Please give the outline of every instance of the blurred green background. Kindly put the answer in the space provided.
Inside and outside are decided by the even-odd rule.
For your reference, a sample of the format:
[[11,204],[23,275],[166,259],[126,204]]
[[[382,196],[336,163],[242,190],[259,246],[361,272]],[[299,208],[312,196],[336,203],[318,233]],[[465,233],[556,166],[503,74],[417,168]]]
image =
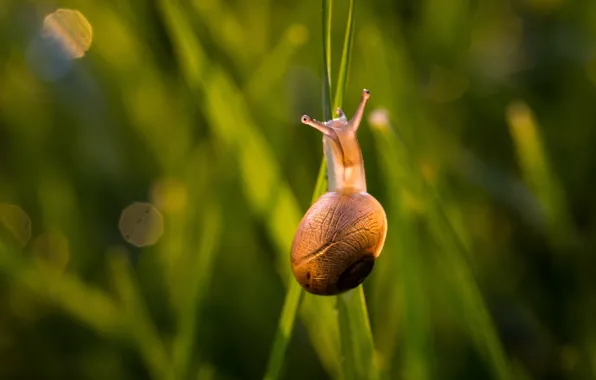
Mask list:
[[[321,120],[322,31],[320,2],[138,0],[57,2],[3,0],[0,11],[0,379],[260,379],[265,371],[289,278],[289,251],[295,228],[310,202],[322,156],[321,134],[299,123],[303,112]],[[497,0],[357,1],[354,43],[344,110],[351,116],[365,87],[373,93],[359,135],[367,171],[368,189],[386,208],[390,228],[383,254],[364,285],[379,368],[386,379],[596,379],[596,227],[594,190],[596,127],[596,1],[542,0],[509,1]],[[298,317],[284,362],[283,379],[338,378],[334,339],[312,307]],[[93,28],[93,41],[83,58],[67,59],[41,33],[44,17],[59,8],[78,9]],[[133,232],[145,247],[128,243],[118,226],[124,209],[135,202],[150,202],[163,218],[143,219],[153,230]],[[333,2],[332,78],[336,79],[347,14],[347,1]],[[64,24],[62,33],[80,44],[85,34]]]

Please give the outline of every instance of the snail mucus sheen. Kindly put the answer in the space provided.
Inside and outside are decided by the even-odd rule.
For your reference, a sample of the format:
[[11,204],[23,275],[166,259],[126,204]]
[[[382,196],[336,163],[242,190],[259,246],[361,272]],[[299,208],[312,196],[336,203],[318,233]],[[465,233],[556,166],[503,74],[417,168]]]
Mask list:
[[356,134],[362,119],[366,103],[371,94],[365,89],[362,94],[362,98],[353,117],[349,121],[341,108],[337,109],[337,118],[324,122],[317,121],[306,115],[302,116],[302,123],[313,127],[323,133],[323,143],[324,153],[327,161],[328,191],[313,203],[300,222],[291,247],[291,264],[294,277],[307,292],[318,295],[337,295],[359,286],[371,272],[375,261],[382,251],[387,231],[387,221],[385,211],[379,202],[371,195],[367,193],[363,160]]

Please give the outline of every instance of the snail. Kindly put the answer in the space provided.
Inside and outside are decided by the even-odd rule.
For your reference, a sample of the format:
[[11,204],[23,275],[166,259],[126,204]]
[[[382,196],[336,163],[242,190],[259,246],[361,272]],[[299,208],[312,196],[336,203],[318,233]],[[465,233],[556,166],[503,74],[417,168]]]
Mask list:
[[387,218],[382,205],[371,195],[367,193],[364,167],[362,155],[356,134],[363,116],[365,105],[370,96],[370,92],[364,89],[357,110],[349,121],[341,108],[336,109],[338,117],[325,122],[315,120],[306,115],[302,116],[301,122],[322,131],[324,153],[327,160],[328,191],[313,203],[300,222],[291,247],[291,264],[293,275],[297,281],[307,292],[318,295],[336,295],[352,289],[362,284],[373,268],[376,259],[381,253],[387,233]]

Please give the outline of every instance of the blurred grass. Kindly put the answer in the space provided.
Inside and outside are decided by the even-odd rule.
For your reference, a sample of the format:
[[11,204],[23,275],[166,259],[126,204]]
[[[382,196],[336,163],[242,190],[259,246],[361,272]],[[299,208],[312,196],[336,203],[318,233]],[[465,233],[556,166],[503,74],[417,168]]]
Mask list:
[[[283,358],[282,378],[341,378],[345,367],[374,360],[383,379],[477,379],[481,378],[594,379],[596,289],[592,280],[596,242],[593,195],[595,93],[594,56],[596,4],[586,2],[543,1],[511,2],[422,1],[418,2],[323,2],[323,15],[319,4],[211,1],[105,2],[72,0],[58,6],[81,10],[93,27],[93,42],[85,57],[68,63],[44,54],[39,33],[44,16],[55,8],[43,2],[7,0],[0,7],[0,300],[0,378],[161,379],[261,379],[267,368],[281,315],[294,314],[283,298],[293,285],[287,258],[295,229],[323,173],[320,135],[305,133],[298,119],[304,112],[321,119],[331,118],[331,104],[354,110],[362,87],[372,90],[366,116],[388,116],[364,122],[358,134],[365,159],[369,191],[386,207],[390,228],[383,254],[363,289],[348,295],[350,305],[304,294],[293,330],[289,319],[281,319],[284,332],[293,331]],[[164,230],[157,244],[143,248],[127,245],[117,228],[121,211],[135,201],[151,201],[163,214]],[[338,321],[346,308],[362,308],[365,294],[372,338],[361,336],[363,353],[346,362],[344,328],[354,321]],[[342,50],[326,48],[351,43],[350,65],[342,64]],[[341,20],[358,20],[351,38]],[[321,80],[332,72],[339,73],[337,82]],[[327,63],[321,68],[321,38]],[[17,205],[29,218],[13,213]]]
[[[287,265],[287,252],[294,234],[283,226],[292,225],[297,226],[300,219],[298,207],[289,189],[279,179],[279,169],[276,165],[271,151],[256,127],[249,124],[251,119],[242,96],[222,70],[213,67],[208,79],[197,72],[186,72],[189,83],[201,82],[209,96],[205,111],[215,129],[214,131],[223,142],[231,145],[230,149],[238,149],[240,156],[238,164],[242,177],[244,190],[255,212],[261,215],[273,239],[276,243],[279,256],[278,269],[287,286],[296,286],[289,280],[291,274]],[[318,352],[329,371],[339,373],[336,344],[337,339],[337,328],[333,316],[333,305],[329,299],[307,296],[304,301],[302,314],[305,319]],[[164,3],[171,21],[174,40],[180,41],[181,50],[185,44],[192,44],[183,51],[189,55],[188,62],[200,62],[200,45],[186,29],[180,29],[184,19],[182,15],[175,10],[173,3]],[[236,114],[227,113],[227,107],[235,108]]]
[[[288,345],[291,339],[297,313],[301,301],[304,294],[303,290],[296,280],[290,275],[289,283],[274,339],[265,374],[263,378],[267,380],[276,379],[280,377]],[[326,166],[326,161],[324,156],[319,171],[312,199],[311,204],[327,191]],[[323,75],[323,108],[328,109],[329,102],[325,101],[328,97],[330,80],[328,74]],[[323,43],[325,74],[328,66],[325,60],[329,57],[324,53],[327,49],[327,41]],[[323,20],[327,20],[325,17],[325,10],[329,11],[331,7],[324,6]],[[330,5],[330,0],[323,2]],[[323,30],[326,29],[324,24]]]
[[548,235],[554,239],[554,244],[577,245],[577,239],[568,211],[568,207],[561,186],[553,173],[547,158],[534,116],[525,102],[515,101],[507,105],[506,116],[512,138],[516,148],[517,156],[525,181],[530,189],[536,196],[542,208],[546,225],[549,231]]

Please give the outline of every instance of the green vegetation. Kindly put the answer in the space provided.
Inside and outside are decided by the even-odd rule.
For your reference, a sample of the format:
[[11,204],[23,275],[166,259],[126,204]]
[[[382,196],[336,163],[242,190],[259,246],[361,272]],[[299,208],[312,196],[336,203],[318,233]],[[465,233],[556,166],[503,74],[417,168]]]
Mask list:
[[[83,57],[68,60],[40,34],[45,15],[55,10],[43,2],[7,0],[0,7],[0,301],[0,379],[586,379],[596,377],[595,202],[591,187],[596,157],[593,153],[596,85],[596,3],[553,0],[467,2],[462,0],[277,2],[265,1],[69,1],[58,6],[81,11],[93,29],[93,41]],[[384,206],[390,223],[385,248],[365,285],[339,297],[318,297],[303,292],[292,276],[289,263],[290,247],[297,225],[310,203],[326,190],[321,134],[299,123],[302,113],[326,120],[337,105],[352,115],[364,87],[372,91],[359,136],[366,166],[368,189]],[[52,31],[72,39],[68,52],[73,55],[85,51],[83,22],[69,23],[64,14]],[[163,226],[149,212],[121,219],[122,211],[135,202],[149,202],[162,214]]]

